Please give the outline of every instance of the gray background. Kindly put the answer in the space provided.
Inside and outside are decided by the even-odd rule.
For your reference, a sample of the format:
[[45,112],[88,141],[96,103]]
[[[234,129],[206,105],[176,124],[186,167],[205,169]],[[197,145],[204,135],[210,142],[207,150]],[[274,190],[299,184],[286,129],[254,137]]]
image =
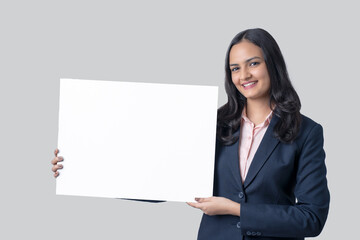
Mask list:
[[232,37],[241,30],[254,27],[261,27],[269,31],[279,43],[287,63],[290,75],[303,103],[302,113],[322,124],[324,128],[329,187],[331,192],[331,207],[327,223],[319,239],[346,239],[356,237],[359,210],[358,195],[355,185],[358,180],[358,160],[356,137],[359,133],[358,126],[359,48],[358,13],[355,1],[155,1],[133,1],[22,1],[0,1],[0,99],[1,109],[0,154],[1,160],[0,175],[1,193],[0,216],[1,223],[0,239],[118,239],[195,239],[201,216],[201,212],[182,203],[153,204],[120,200],[82,197],[55,196],[55,181],[50,170],[50,161],[57,144],[59,77],[188,84],[220,85],[219,106],[226,102],[223,85],[225,52]]

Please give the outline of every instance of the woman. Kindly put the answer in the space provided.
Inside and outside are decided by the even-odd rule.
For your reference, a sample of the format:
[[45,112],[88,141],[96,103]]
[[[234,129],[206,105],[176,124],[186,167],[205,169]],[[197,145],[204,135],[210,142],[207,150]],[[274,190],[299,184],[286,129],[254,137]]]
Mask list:
[[[319,235],[327,218],[330,198],[326,178],[325,154],[323,148],[323,134],[321,125],[300,114],[300,100],[289,79],[284,59],[276,42],[270,34],[262,29],[248,29],[236,35],[229,46],[226,56],[225,67],[226,74],[225,86],[229,101],[218,110],[217,135],[214,186],[214,196],[207,198],[195,198],[196,202],[187,204],[204,212],[198,235],[198,240],[264,239],[302,239]],[[58,169],[63,167],[56,162],[63,160],[60,156],[52,159],[54,176],[58,176]]]

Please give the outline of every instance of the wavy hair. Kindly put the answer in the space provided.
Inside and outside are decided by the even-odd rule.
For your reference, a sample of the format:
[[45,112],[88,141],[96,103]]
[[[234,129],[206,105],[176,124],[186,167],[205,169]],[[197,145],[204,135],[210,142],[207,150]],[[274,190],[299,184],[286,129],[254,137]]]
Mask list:
[[[232,81],[231,72],[229,64],[229,57],[230,51],[235,44],[239,43],[245,39],[261,48],[270,78],[270,98],[269,105],[275,115],[279,117],[279,120],[275,126],[274,131],[275,137],[281,141],[287,143],[292,142],[296,137],[299,131],[301,122],[301,117],[300,113],[301,103],[297,93],[293,87],[289,78],[285,62],[279,47],[274,38],[266,31],[260,28],[248,29],[237,34],[232,40],[228,48],[225,61],[225,88],[228,98],[228,102],[218,109],[217,128],[217,138],[225,145],[230,145],[237,141],[239,137],[232,135],[239,129],[241,122],[241,114],[246,103],[246,99],[238,90]],[[271,106],[275,106],[274,110]]]

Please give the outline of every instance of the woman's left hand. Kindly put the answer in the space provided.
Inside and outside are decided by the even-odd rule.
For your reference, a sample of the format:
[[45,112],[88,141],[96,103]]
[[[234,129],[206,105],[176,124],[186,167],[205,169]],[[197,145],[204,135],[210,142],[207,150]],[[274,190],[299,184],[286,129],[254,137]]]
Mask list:
[[240,216],[240,204],[229,199],[222,197],[210,197],[208,198],[196,198],[194,199],[198,202],[187,202],[187,204],[195,208],[197,208],[201,210],[206,214],[211,216],[214,215],[231,215]]

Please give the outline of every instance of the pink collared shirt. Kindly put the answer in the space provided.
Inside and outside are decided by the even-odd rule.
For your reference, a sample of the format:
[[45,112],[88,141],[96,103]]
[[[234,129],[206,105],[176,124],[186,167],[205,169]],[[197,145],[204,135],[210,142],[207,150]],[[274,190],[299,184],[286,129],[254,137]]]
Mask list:
[[256,152],[267,129],[272,117],[272,110],[266,118],[264,122],[256,126],[247,118],[246,113],[246,109],[245,107],[242,113],[242,116],[239,140],[239,152],[240,170],[242,181],[244,182],[250,166]]

